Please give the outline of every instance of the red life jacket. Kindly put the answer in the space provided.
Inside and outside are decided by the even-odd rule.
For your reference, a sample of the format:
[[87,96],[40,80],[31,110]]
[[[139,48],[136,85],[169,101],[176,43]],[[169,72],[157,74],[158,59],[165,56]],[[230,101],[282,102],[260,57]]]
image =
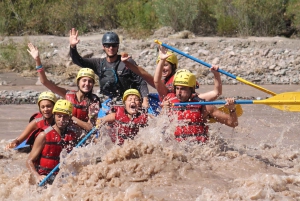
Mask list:
[[168,90],[168,93],[173,93],[174,91],[174,85],[173,84],[174,76],[175,75],[171,76],[167,82],[165,82],[165,84]]
[[67,130],[63,139],[52,126],[50,126],[42,130],[45,132],[46,136],[46,140],[45,145],[41,153],[37,166],[37,170],[40,175],[46,175],[50,173],[52,169],[54,169],[59,162],[59,157],[61,152],[63,148],[66,148],[68,152],[70,152],[74,146],[76,142],[76,137],[75,133],[72,132]]
[[[36,129],[30,133],[26,141],[26,145],[27,144],[32,146],[35,138],[38,136],[41,131],[43,131],[43,128],[45,128],[49,126],[53,126],[49,124],[48,123],[41,113],[39,112],[40,113],[36,113],[31,116],[29,122],[32,122],[30,121],[35,120],[37,128],[38,129]],[[54,120],[53,121],[54,123]]]
[[[200,142],[205,143],[208,139],[208,127],[209,126],[205,125],[205,120],[203,120],[202,113],[202,106],[200,105],[192,105],[190,106],[174,106],[171,111],[172,113],[177,115],[178,125],[176,126],[175,135],[175,139],[180,142],[180,141],[187,140]],[[179,101],[174,93],[170,93],[165,97],[168,99],[173,103],[178,103],[181,101]],[[190,98],[189,102],[195,102],[204,101],[199,98],[198,98],[197,94],[193,94],[191,100]]]
[[76,95],[76,91],[68,91],[66,94],[65,98],[73,104],[73,108],[72,115],[81,120],[87,122],[89,118],[88,116],[88,112],[89,102],[90,102],[88,98],[86,98],[80,102],[77,99]]
[[129,118],[125,111],[125,110],[124,106],[115,106],[114,108],[116,113],[115,114],[115,121],[112,126],[116,129],[116,132],[112,134],[111,138],[114,143],[117,141],[118,145],[122,145],[123,144],[125,139],[132,139],[136,136],[139,131],[139,127],[143,127],[147,126],[147,123],[148,117],[147,113],[141,113],[137,114],[137,116],[132,119]]

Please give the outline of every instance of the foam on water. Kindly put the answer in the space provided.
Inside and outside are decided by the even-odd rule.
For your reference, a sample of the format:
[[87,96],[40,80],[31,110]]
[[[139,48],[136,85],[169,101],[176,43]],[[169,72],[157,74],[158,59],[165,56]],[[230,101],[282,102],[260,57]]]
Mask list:
[[[37,187],[25,166],[26,153],[19,153],[12,150],[6,152],[3,148],[7,142],[1,140],[0,159],[0,200],[186,200],[195,200],[199,201],[212,200],[300,200],[300,156],[299,147],[291,144],[287,147],[288,134],[298,123],[293,120],[288,128],[275,122],[270,122],[263,119],[248,118],[244,123],[235,129],[226,129],[216,124],[211,126],[209,143],[203,146],[187,143],[179,143],[173,140],[174,125],[164,116],[150,120],[149,127],[143,128],[134,141],[126,141],[122,147],[112,144],[104,128],[97,143],[91,143],[84,147],[74,149],[71,154],[62,153],[60,171],[52,185],[45,188]],[[279,137],[272,141],[266,138],[255,143],[249,143],[255,134],[252,128],[254,121],[256,126],[264,124],[261,132],[268,136],[277,130]],[[101,157],[102,162],[96,163],[97,157]]]

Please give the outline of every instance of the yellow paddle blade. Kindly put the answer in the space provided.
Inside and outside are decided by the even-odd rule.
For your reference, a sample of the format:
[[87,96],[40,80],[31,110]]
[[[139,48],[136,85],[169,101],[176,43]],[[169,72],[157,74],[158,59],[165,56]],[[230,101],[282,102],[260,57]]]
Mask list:
[[[243,110],[241,106],[242,105],[236,104],[235,103],[236,113],[239,118],[243,113]],[[220,107],[217,109],[227,114],[229,114],[229,112],[228,108],[227,108],[223,106],[221,107]],[[208,121],[208,123],[216,123],[216,120],[213,118],[209,118]]]
[[253,100],[253,104],[265,104],[280,110],[286,111],[299,112],[300,110],[300,92],[287,92],[279,94],[278,94],[267,99],[263,100]]

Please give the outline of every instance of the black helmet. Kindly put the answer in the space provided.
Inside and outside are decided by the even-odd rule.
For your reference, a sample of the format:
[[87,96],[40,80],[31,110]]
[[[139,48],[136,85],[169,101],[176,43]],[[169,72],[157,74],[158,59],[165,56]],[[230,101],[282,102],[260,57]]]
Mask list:
[[119,39],[118,35],[114,32],[108,32],[104,34],[102,40],[102,44],[108,44],[112,43],[119,44]]

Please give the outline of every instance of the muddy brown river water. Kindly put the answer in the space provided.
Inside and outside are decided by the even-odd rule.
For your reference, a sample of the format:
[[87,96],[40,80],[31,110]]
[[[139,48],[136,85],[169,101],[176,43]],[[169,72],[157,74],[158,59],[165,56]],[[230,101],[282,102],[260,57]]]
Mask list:
[[[27,124],[29,116],[38,110],[36,105],[0,105],[0,200],[129,200],[194,200],[198,201],[211,200],[300,200],[300,120],[300,113],[282,111],[266,105],[243,105],[243,114],[239,119],[239,126],[234,129],[215,123],[210,125],[211,140],[208,145],[202,146],[180,143],[165,140],[172,134],[173,128],[164,116],[151,120],[148,128],[142,129],[136,140],[126,143],[123,147],[113,146],[107,136],[103,134],[102,139],[99,143],[76,149],[70,155],[62,155],[62,164],[60,172],[53,185],[46,189],[37,187],[33,182],[25,166],[26,153],[20,153],[13,150],[5,151],[4,147],[7,142],[19,135]],[[266,94],[248,86],[242,85],[223,86],[223,95],[227,97],[236,96],[251,96],[265,98]],[[296,92],[300,91],[300,87],[296,85],[265,85],[264,87],[279,94],[292,91]],[[0,90],[21,90],[16,86],[0,86]],[[23,90],[28,87],[34,90],[44,90],[44,87],[28,86],[23,86]],[[199,92],[210,90],[213,86],[201,86],[202,88]],[[96,164],[95,158],[100,156],[103,162]],[[163,135],[162,129],[167,130]]]

